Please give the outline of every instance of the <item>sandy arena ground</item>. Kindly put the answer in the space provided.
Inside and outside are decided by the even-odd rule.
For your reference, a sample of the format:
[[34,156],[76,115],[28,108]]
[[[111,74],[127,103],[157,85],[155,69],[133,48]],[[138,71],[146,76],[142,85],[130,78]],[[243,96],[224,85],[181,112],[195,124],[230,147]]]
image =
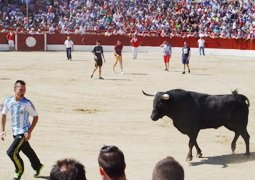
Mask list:
[[[106,62],[103,67],[103,76],[106,80],[98,80],[98,74],[91,80],[90,75],[94,66],[93,57],[90,52],[73,52],[73,62],[66,61],[64,52],[0,52],[0,96],[1,102],[6,96],[13,95],[13,84],[18,78],[27,81],[27,96],[35,105],[40,115],[39,123],[32,135],[30,142],[45,166],[41,178],[46,180],[55,161],[67,157],[75,158],[86,165],[87,176],[89,180],[101,180],[98,170],[97,158],[99,150],[104,144],[117,146],[124,151],[127,166],[126,170],[127,178],[131,180],[150,180],[155,163],[167,156],[172,156],[184,166],[186,180],[203,180],[207,179],[224,180],[228,179],[235,180],[250,180],[255,179],[255,144],[254,140],[255,128],[255,59],[229,56],[199,56],[193,51],[191,62],[191,74],[182,75],[182,66],[180,60],[180,54],[174,52],[170,67],[170,72],[164,72],[161,50],[157,53],[139,53],[139,60],[131,60],[131,53],[124,53],[124,75],[112,72],[113,58],[112,52],[105,52]],[[153,98],[142,95],[141,90],[149,92],[164,91],[179,88],[211,94],[227,94],[236,88],[250,99],[250,111],[248,129],[251,137],[250,142],[251,156],[248,160],[244,155],[245,147],[242,137],[238,139],[236,153],[232,155],[230,146],[234,133],[224,128],[203,130],[198,137],[198,142],[203,152],[203,159],[195,158],[195,149],[193,149],[194,160],[189,163],[185,161],[188,150],[188,137],[180,133],[173,125],[171,120],[166,117],[156,122],[150,120]],[[7,131],[6,141],[0,143],[0,180],[6,180],[11,179],[14,171],[14,166],[6,154],[7,149],[12,141],[12,135],[10,129],[9,117],[6,127]],[[33,171],[27,158],[21,153],[23,159],[25,163],[25,172],[22,179],[27,180],[33,179]]]

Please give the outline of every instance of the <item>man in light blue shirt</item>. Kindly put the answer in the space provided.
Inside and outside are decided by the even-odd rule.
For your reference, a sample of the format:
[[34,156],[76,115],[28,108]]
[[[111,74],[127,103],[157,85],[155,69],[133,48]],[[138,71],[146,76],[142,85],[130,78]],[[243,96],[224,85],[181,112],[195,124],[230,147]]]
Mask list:
[[[43,165],[40,161],[33,149],[31,147],[28,141],[31,137],[31,134],[38,121],[38,114],[33,104],[29,100],[24,97],[26,90],[26,86],[25,82],[21,80],[17,80],[15,83],[14,88],[15,95],[10,97],[6,98],[2,106],[1,140],[5,140],[6,135],[5,131],[6,117],[9,111],[11,115],[11,126],[13,134],[14,140],[13,142],[7,151],[8,156],[10,157],[13,162],[15,166],[15,172],[13,180],[19,180],[24,172],[24,165],[23,161],[19,155],[20,150],[29,158],[32,167],[36,172],[34,176],[36,177],[39,176],[40,172],[43,167]],[[29,115],[33,117],[32,125],[30,124]]]

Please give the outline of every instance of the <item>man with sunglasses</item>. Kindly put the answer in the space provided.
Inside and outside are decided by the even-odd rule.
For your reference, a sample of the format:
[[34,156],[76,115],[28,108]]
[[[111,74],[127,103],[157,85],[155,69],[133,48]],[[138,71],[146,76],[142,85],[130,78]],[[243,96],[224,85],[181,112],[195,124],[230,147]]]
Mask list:
[[[4,140],[6,135],[5,131],[6,117],[9,110],[11,114],[11,124],[14,140],[13,142],[7,151],[8,155],[13,162],[15,166],[15,172],[13,180],[19,180],[24,172],[24,164],[19,154],[20,150],[29,158],[32,167],[35,171],[34,177],[38,177],[43,167],[43,165],[40,161],[36,154],[28,142],[31,137],[32,132],[36,125],[38,121],[38,114],[32,102],[24,97],[26,90],[26,86],[25,82],[21,80],[17,80],[15,83],[14,88],[15,95],[10,97],[6,98],[2,107],[2,111],[1,134],[1,139]],[[33,117],[32,124],[30,124],[29,115]]]
[[125,170],[126,166],[124,155],[123,153],[118,147],[114,146],[106,146],[106,145],[101,148],[98,159],[99,167],[100,167],[99,170],[103,180],[126,180]]

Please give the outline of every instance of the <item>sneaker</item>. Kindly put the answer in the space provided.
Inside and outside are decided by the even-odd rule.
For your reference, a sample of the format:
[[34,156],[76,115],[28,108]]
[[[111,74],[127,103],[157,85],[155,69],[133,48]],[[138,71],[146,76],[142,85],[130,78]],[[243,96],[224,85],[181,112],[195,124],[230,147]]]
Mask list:
[[90,77],[93,78],[93,74],[92,73]]
[[189,68],[188,73],[190,73],[190,69]]
[[42,163],[40,167],[37,171],[36,169],[36,174],[35,172],[34,177],[38,177],[40,175],[42,168],[43,170],[44,165]]
[[103,77],[99,77],[99,79],[103,80],[104,78]]
[[122,70],[121,75],[124,75],[124,72]]
[[185,74],[185,71],[183,71],[182,74]]
[[13,179],[14,180],[20,180],[23,173],[15,173]]

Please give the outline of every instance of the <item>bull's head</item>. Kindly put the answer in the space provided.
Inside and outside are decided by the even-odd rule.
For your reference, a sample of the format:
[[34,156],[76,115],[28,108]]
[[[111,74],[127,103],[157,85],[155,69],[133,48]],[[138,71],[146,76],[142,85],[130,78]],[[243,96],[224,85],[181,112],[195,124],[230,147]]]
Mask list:
[[149,96],[154,96],[153,106],[153,110],[151,115],[151,119],[154,121],[155,121],[161,118],[166,115],[166,104],[168,100],[169,102],[170,98],[169,94],[165,93],[159,92],[156,94],[149,94],[143,91],[142,91],[144,95]]

